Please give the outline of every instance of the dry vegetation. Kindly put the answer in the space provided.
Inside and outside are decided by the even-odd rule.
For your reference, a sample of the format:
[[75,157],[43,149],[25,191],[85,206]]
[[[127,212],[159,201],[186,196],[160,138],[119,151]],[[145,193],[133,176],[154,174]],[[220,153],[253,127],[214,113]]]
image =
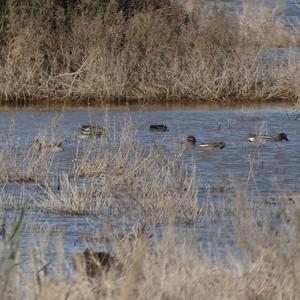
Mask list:
[[[114,138],[109,134],[110,124],[106,120],[107,138],[80,142],[70,157],[74,165],[68,170],[57,175],[54,157],[62,154],[39,153],[31,147],[19,149],[12,125],[6,145],[1,152],[1,181],[5,184],[9,181],[21,182],[17,178],[18,173],[34,178],[35,192],[30,188],[31,200],[29,204],[25,178],[22,206],[21,213],[9,227],[4,221],[1,228],[0,253],[0,299],[9,299],[154,299],[297,299],[300,292],[300,218],[299,195],[288,196],[280,195],[270,203],[266,203],[256,195],[248,200],[247,188],[237,185],[233,191],[224,191],[221,205],[204,198],[199,203],[198,180],[194,168],[187,168],[182,155],[184,150],[181,145],[172,154],[157,146],[145,150],[138,141],[134,123],[126,117],[118,137]],[[97,276],[90,278],[82,268],[74,268],[71,257],[65,257],[63,246],[58,237],[64,234],[58,230],[53,235],[53,228],[33,224],[33,238],[38,230],[43,236],[44,244],[38,244],[35,239],[28,243],[29,260],[23,261],[20,244],[23,234],[22,228],[25,221],[30,226],[27,207],[54,213],[83,214],[95,216],[101,221],[101,228],[91,237],[82,237],[88,246],[101,250],[109,243],[114,263]],[[1,196],[0,214],[5,215],[6,204],[17,207],[17,203],[9,196]],[[212,231],[211,240],[202,243],[198,224],[206,224],[207,231]],[[124,230],[114,221],[114,217],[129,224],[129,230]],[[51,236],[55,236],[56,248],[50,242],[46,245]],[[178,228],[186,228],[188,235],[182,234]],[[50,251],[55,258],[46,254]]]
[[[150,238],[143,234],[138,234],[136,226],[130,234],[134,237],[126,240],[113,237],[108,233],[113,250],[114,259],[119,262],[95,278],[88,277],[82,269],[72,270],[71,259],[65,259],[61,245],[54,251],[58,261],[49,263],[49,258],[39,249],[31,250],[31,260],[26,264],[27,272],[23,272],[23,263],[19,264],[18,255],[10,255],[19,236],[16,234],[12,239],[6,238],[0,245],[1,265],[1,299],[23,298],[32,299],[40,298],[49,299],[200,299],[297,299],[299,292],[300,271],[299,267],[300,259],[299,221],[300,215],[299,207],[295,207],[288,215],[288,219],[282,219],[276,230],[271,226],[273,219],[257,206],[249,208],[249,203],[245,199],[245,195],[240,192],[233,205],[236,212],[234,226],[236,246],[239,250],[233,253],[228,252],[220,253],[215,249],[211,254],[208,249],[199,253],[192,235],[184,238],[177,235],[172,222],[166,227],[161,238],[154,237]],[[258,215],[265,220],[258,224]],[[63,269],[71,271],[69,276]],[[97,244],[101,248],[101,241]]]
[[[167,216],[171,215],[178,221],[189,223],[196,219],[201,211],[197,199],[198,194],[196,173],[186,169],[183,163],[182,156],[185,147],[180,147],[173,153],[167,153],[154,144],[148,151],[138,142],[136,129],[132,120],[126,117],[123,121],[122,131],[114,138],[107,138],[78,141],[78,146],[69,157],[69,170],[59,171],[59,155],[64,155],[64,152],[60,153],[39,152],[30,144],[26,147],[20,148],[12,129],[6,144],[0,152],[1,162],[0,180],[4,186],[9,183],[25,184],[31,181],[36,188],[36,194],[32,189],[32,184],[28,190],[24,186],[24,192],[31,200],[28,205],[34,204],[34,208],[49,212],[53,212],[74,214],[113,215],[120,216],[129,220],[136,220],[139,216],[151,223],[163,223]],[[47,141],[47,136],[42,138]],[[107,127],[111,126],[107,122]]]
[[[33,182],[36,184],[44,185],[49,182],[51,173],[51,168],[54,156],[53,153],[48,153],[45,151],[37,151],[33,144],[33,140],[29,141],[25,147],[20,145],[20,141],[21,137],[16,134],[14,121],[13,120],[7,133],[3,133],[2,136],[5,142],[0,149],[0,166],[1,170],[0,175],[0,182],[4,184],[7,183],[16,183]],[[41,133],[39,137],[43,142],[46,140],[45,133]],[[55,126],[56,120],[52,120],[52,131],[56,130]]]
[[264,55],[268,49],[283,47],[292,47],[297,45],[297,36],[291,33],[281,20],[276,7],[272,8],[265,4],[248,1],[240,8],[228,14],[222,4],[208,5],[206,1],[187,1],[183,6],[171,1],[120,1],[121,5],[114,1],[83,0],[77,1],[31,1],[23,1],[7,0],[2,8],[2,18],[0,24],[0,88],[2,102],[24,102],[63,101],[72,102],[103,101],[114,103],[119,101],[146,100],[164,101],[183,100],[213,101],[295,99],[299,97],[299,64],[291,58],[286,63],[265,59]]

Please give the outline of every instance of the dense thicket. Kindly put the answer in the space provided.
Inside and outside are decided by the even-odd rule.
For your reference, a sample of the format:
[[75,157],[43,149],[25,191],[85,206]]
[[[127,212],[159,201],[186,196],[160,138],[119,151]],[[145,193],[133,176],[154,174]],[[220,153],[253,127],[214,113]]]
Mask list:
[[296,45],[296,36],[291,34],[278,16],[276,9],[263,4],[252,4],[246,3],[238,10],[227,11],[223,6],[195,0],[179,4],[170,0],[150,0],[146,1],[126,0],[111,1],[107,0],[7,0],[1,2],[0,37],[0,91],[2,101],[11,101],[74,100],[89,100],[106,101],[144,99],[164,101],[189,99],[203,101],[259,100],[298,97],[298,66],[293,61],[281,62],[265,59],[266,49],[292,46]]

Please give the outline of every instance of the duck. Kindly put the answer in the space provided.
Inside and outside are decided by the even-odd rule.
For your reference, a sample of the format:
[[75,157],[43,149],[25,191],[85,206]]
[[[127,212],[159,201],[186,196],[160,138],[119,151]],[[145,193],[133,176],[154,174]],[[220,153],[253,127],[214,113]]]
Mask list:
[[39,152],[54,152],[52,153],[63,151],[62,143],[55,143],[47,145],[43,145],[41,141],[39,139],[35,139],[33,143],[34,148]]
[[149,126],[149,131],[165,132],[168,132],[169,130],[167,126],[163,124],[153,124]]
[[[198,144],[198,146],[203,147],[223,149],[225,147],[225,143],[223,142],[212,142],[208,143]],[[185,142],[195,146],[196,144],[197,146],[197,141],[195,137],[193,136],[188,136],[185,141]]]
[[73,266],[76,271],[82,271],[86,272],[87,276],[95,278],[96,277],[100,275],[104,272],[108,272],[115,263],[116,261],[115,257],[110,254],[111,253],[103,252],[97,252],[87,247],[83,253],[74,254],[73,259]]
[[285,141],[289,141],[289,140],[286,133],[281,133],[277,134],[274,138],[274,141],[279,142]]
[[80,128],[80,132],[83,136],[88,137],[88,136],[92,137],[96,137],[99,138],[105,136],[105,128],[101,126],[97,125],[82,125]]
[[267,135],[253,134],[249,134],[248,137],[248,141],[251,142],[263,142],[268,140],[277,141],[275,142],[289,141],[287,134],[282,132],[273,137]]

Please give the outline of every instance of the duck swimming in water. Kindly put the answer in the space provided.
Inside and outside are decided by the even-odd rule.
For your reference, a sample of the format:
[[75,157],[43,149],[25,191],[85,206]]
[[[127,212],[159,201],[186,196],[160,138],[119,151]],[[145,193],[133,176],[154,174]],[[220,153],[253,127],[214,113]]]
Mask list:
[[[225,147],[225,143],[223,142],[212,142],[208,143],[198,144],[198,146],[203,147],[214,148],[223,149]],[[190,144],[193,145],[197,145],[197,141],[195,137],[193,136],[189,136],[187,137],[185,142]]]
[[80,132],[83,136],[88,137],[95,137],[99,138],[105,136],[105,128],[101,126],[97,125],[82,125],[80,129]]
[[278,134],[274,137],[274,141],[279,141],[277,142],[285,141],[289,141],[289,140],[286,134],[284,133],[280,133]]
[[51,152],[53,153],[63,151],[62,143],[55,143],[47,145],[43,145],[41,141],[39,139],[35,139],[35,141],[33,143],[34,148],[39,152]]
[[154,124],[149,126],[149,131],[165,132],[169,131],[168,127],[166,125],[162,124]]
[[251,142],[264,142],[268,140],[277,141],[275,142],[289,141],[287,135],[284,133],[280,133],[273,137],[267,135],[253,134],[249,134],[248,137],[248,141]]

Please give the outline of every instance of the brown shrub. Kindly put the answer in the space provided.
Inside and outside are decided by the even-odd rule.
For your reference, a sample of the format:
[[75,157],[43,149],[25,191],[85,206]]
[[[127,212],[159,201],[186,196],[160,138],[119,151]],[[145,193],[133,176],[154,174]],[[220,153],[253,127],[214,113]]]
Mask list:
[[[17,99],[33,100],[40,101],[44,99],[92,99],[100,101],[109,101],[123,99],[157,99],[164,101],[185,99],[223,101],[251,99],[258,100],[298,96],[298,80],[291,65],[278,65],[275,59],[267,64],[261,62],[264,53],[268,48],[295,46],[295,38],[280,21],[275,10],[265,5],[245,5],[240,12],[236,11],[229,14],[225,8],[219,5],[212,6],[202,2],[186,7],[175,3],[150,1],[144,3],[141,8],[133,2],[125,2],[126,9],[114,1],[100,3],[95,0],[78,1],[69,6],[64,7],[51,0],[29,3],[25,2],[21,5],[12,0],[8,1],[7,26],[2,42],[0,64],[0,85],[2,100]],[[284,83],[288,81],[290,86],[286,89]]]

